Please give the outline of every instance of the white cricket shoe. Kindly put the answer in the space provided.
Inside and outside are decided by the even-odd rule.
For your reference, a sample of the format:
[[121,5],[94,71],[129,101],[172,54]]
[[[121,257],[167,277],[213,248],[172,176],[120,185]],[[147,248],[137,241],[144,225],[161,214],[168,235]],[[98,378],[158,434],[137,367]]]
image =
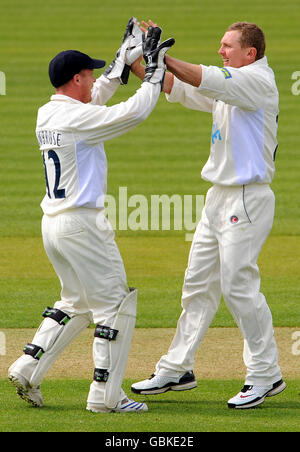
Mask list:
[[272,385],[265,387],[258,386],[254,385],[245,385],[239,393],[234,397],[228,400],[228,408],[243,409],[252,408],[263,403],[266,397],[274,396],[280,393],[286,388],[286,384],[282,379]]
[[131,386],[131,390],[133,393],[149,395],[152,394],[158,394],[163,393],[170,390],[179,391],[192,389],[197,386],[197,382],[194,375],[193,371],[189,371],[182,375],[183,376],[173,377],[158,375],[153,374],[149,379],[136,383]]
[[9,376],[9,380],[16,389],[18,396],[25,401],[35,407],[42,407],[44,404],[41,392],[39,387],[31,387],[26,379],[22,376],[16,372],[10,372]]
[[89,411],[96,413],[109,413],[113,412],[120,413],[131,413],[136,412],[134,413],[144,412],[148,411],[148,406],[144,403],[136,402],[136,401],[129,399],[127,396],[118,402],[117,406],[113,409],[107,408],[104,404],[100,404],[88,403],[86,409]]

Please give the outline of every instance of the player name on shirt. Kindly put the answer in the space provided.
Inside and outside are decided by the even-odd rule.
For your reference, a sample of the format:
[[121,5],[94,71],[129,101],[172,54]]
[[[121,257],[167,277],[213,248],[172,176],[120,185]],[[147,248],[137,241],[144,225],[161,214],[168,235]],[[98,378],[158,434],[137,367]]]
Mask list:
[[60,132],[51,130],[38,130],[36,134],[40,146],[50,145],[51,146],[61,146],[61,141],[62,135]]

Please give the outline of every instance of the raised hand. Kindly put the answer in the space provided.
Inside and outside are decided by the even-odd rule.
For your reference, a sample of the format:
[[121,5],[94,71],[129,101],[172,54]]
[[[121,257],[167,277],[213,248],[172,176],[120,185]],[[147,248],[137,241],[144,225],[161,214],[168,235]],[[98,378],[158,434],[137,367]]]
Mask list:
[[147,34],[143,33],[143,56],[146,64],[144,82],[157,83],[161,83],[161,90],[164,82],[165,72],[166,68],[164,58],[166,52],[173,46],[175,42],[174,38],[170,38],[162,43],[160,43],[161,34],[162,32],[161,28],[149,25],[147,29]]

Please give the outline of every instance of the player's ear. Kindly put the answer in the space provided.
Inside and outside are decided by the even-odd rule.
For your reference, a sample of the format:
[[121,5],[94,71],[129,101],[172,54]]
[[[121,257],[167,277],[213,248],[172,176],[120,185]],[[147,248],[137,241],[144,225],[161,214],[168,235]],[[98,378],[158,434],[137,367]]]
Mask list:
[[80,82],[80,75],[78,74],[76,74],[74,75],[72,80],[74,84],[78,85]]
[[257,49],[254,47],[250,47],[248,53],[249,59],[255,61],[257,53]]

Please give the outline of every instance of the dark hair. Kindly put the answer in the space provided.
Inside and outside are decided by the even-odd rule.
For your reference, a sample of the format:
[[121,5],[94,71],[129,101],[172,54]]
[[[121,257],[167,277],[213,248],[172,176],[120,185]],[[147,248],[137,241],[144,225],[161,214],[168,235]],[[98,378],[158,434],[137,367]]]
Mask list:
[[228,27],[227,31],[234,31],[236,30],[241,32],[240,43],[242,48],[249,47],[254,47],[257,51],[255,61],[264,57],[266,44],[265,43],[265,36],[263,32],[256,24],[247,22],[238,22],[233,24]]

